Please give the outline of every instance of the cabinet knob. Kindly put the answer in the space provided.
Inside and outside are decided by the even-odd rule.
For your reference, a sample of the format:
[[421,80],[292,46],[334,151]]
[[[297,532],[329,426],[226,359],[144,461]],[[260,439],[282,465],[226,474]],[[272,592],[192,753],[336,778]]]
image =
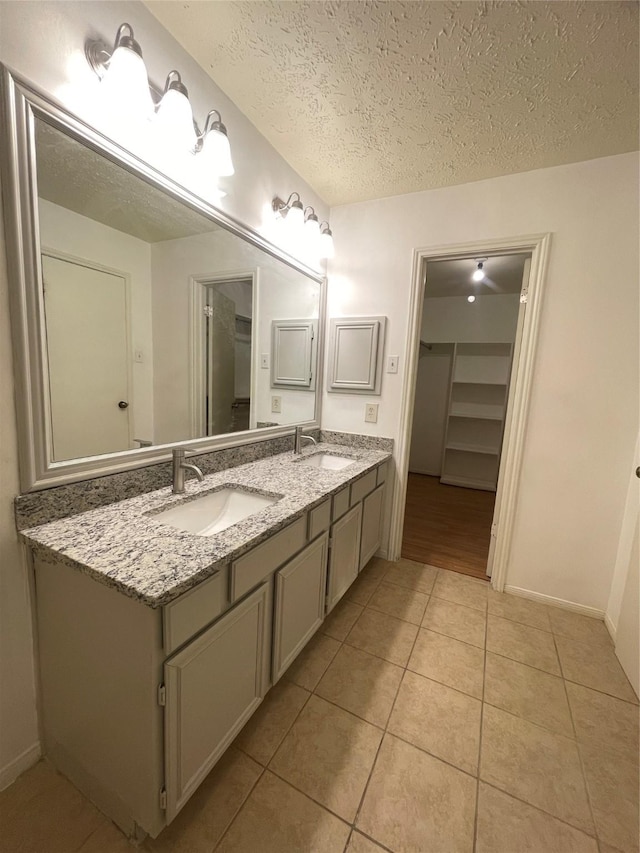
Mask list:
[[119,401],[118,403],[118,407],[123,410],[128,408],[128,404],[129,405],[127,401]]

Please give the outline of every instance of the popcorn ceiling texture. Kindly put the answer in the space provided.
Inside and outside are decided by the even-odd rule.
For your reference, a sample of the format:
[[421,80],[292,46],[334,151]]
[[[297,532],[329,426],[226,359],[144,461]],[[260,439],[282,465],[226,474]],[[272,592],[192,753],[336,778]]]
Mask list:
[[636,150],[638,146],[638,4],[634,2],[439,2],[361,1],[289,2],[182,2],[146,0],[146,5],[302,177],[331,205],[429,189]]

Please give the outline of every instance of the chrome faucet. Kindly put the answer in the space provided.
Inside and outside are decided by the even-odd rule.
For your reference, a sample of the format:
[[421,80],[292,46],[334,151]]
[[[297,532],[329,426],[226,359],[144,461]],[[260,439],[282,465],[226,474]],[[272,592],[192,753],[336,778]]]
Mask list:
[[308,435],[303,435],[301,426],[297,426],[295,429],[294,452],[296,454],[300,454],[302,450],[302,446],[304,441],[309,442],[314,445],[318,445],[316,441],[312,436]]
[[173,456],[173,486],[172,490],[173,494],[183,494],[185,491],[185,471],[190,469],[194,473],[199,481],[202,482],[204,478],[202,471],[198,466],[186,462],[186,453],[184,447],[174,447],[172,452]]

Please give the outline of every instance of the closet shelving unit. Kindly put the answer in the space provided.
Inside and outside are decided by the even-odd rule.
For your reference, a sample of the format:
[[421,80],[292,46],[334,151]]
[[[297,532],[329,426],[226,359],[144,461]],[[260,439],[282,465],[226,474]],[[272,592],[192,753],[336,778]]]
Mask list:
[[456,342],[454,347],[444,444],[441,483],[491,491],[496,489],[513,350],[512,343],[478,343]]

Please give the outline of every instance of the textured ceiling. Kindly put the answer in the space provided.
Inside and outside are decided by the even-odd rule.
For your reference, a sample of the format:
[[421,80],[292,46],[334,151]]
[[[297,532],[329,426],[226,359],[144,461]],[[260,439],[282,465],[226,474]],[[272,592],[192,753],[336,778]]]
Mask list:
[[638,3],[611,1],[444,2],[387,0],[286,0],[280,3],[269,0],[196,0],[145,0],[147,6],[291,165],[327,203],[333,205],[456,184],[634,150],[638,148]]

